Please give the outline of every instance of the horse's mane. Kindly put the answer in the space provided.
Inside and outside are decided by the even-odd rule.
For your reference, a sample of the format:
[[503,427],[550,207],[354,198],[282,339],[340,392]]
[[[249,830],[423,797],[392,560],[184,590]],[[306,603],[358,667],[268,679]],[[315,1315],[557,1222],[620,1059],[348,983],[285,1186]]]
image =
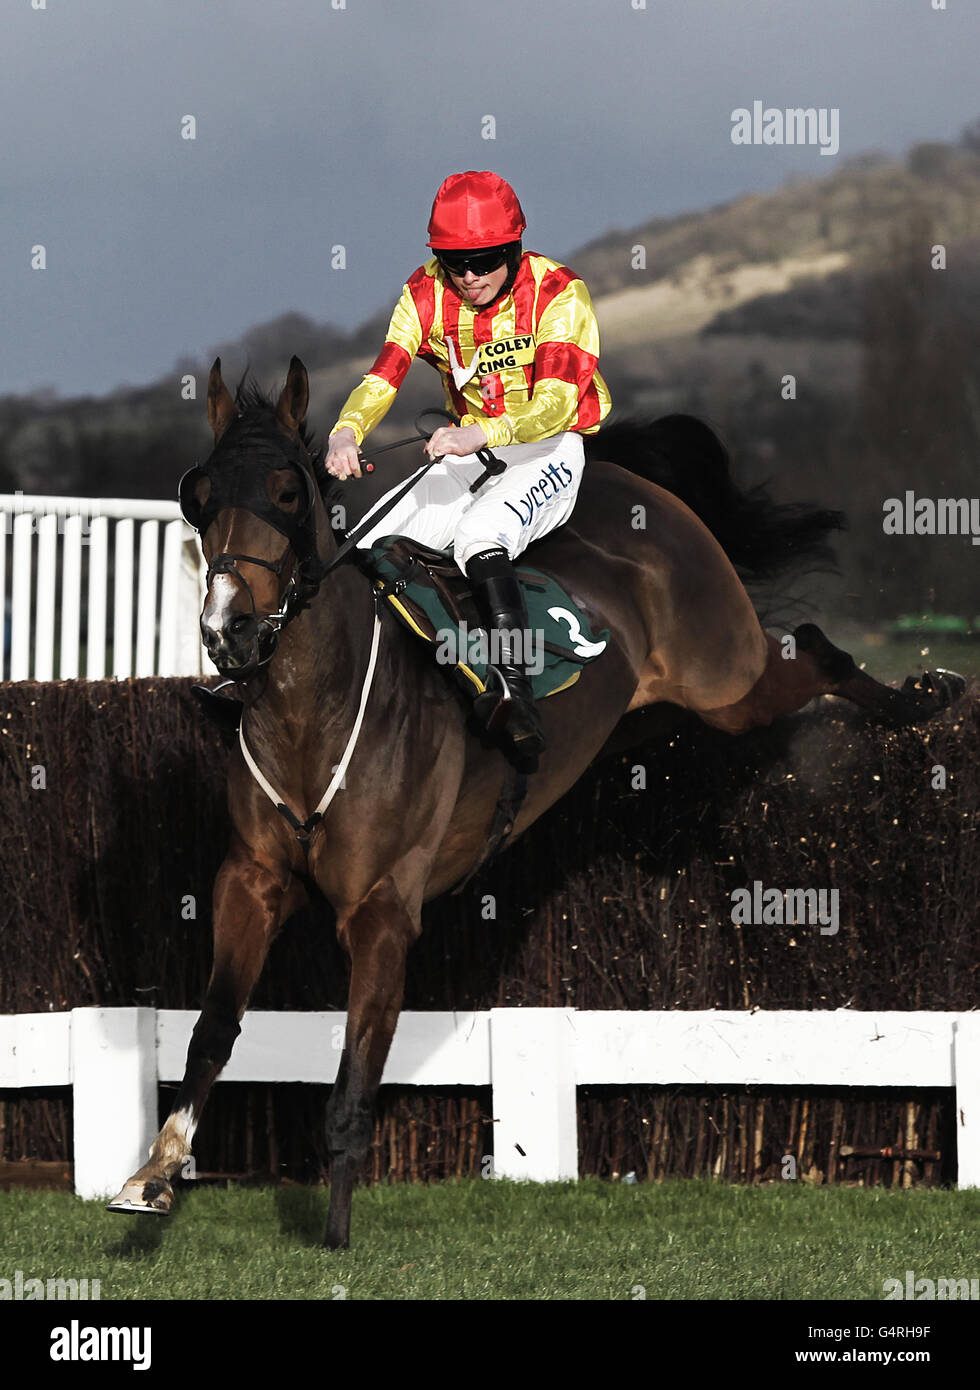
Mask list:
[[[234,398],[240,417],[227,430],[217,447],[248,448],[251,452],[281,455],[283,447],[283,433],[276,419],[276,401],[258,385],[247,369],[235,389]],[[325,450],[308,423],[304,420],[299,427],[299,436],[310,458],[314,478],[330,517],[344,514],[343,507],[348,498],[340,481],[328,474],[324,466]]]

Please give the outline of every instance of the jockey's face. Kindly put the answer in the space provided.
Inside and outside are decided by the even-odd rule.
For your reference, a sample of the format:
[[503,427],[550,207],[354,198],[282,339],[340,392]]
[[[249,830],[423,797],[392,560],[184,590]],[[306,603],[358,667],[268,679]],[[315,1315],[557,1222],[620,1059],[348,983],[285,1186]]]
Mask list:
[[496,270],[478,277],[469,268],[463,276],[452,274],[450,278],[460,297],[467,303],[477,307],[488,304],[499,294],[507,278],[508,268],[506,263]]

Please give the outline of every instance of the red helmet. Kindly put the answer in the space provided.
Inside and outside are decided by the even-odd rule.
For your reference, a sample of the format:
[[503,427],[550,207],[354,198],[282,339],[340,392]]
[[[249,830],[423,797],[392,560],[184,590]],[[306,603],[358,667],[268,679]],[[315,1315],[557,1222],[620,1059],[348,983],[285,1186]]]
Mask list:
[[489,171],[468,171],[449,176],[442,184],[434,200],[428,226],[429,238],[427,245],[437,250],[464,249],[473,250],[498,246],[519,240],[527,224],[520,204],[511,186],[497,175]]

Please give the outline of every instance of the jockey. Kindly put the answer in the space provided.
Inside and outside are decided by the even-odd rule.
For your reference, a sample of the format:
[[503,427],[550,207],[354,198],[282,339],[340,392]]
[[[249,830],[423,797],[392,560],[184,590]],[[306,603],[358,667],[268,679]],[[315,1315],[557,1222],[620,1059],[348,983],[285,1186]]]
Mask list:
[[[494,173],[470,171],[447,177],[435,197],[428,228],[433,257],[410,276],[392,316],[384,346],[368,374],[348,398],[329,437],[326,467],[334,477],[360,476],[359,445],[387,412],[416,355],[438,369],[443,378],[447,404],[461,423],[436,430],[425,446],[429,457],[444,456],[359,545],[368,548],[385,534],[400,534],[439,550],[453,549],[458,566],[469,579],[480,616],[486,627],[503,697],[490,723],[502,723],[518,751],[534,755],[545,747],[527,670],[532,654],[525,602],[511,562],[534,540],[566,521],[572,512],[585,464],[581,435],[595,432],[610,408],[610,395],[597,367],[599,337],[588,289],[571,270],[539,254],[522,251],[521,236],[527,222],[511,185]],[[475,451],[488,445],[507,465],[506,471],[488,480],[474,496],[469,487],[485,470]]]

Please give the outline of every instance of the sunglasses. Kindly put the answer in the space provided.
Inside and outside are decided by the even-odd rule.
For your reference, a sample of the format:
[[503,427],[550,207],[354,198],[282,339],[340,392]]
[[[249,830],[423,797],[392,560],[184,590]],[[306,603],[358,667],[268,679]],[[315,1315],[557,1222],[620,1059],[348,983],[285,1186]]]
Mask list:
[[476,277],[489,274],[503,266],[506,260],[506,248],[498,247],[475,252],[438,252],[438,259],[443,268],[451,274],[462,278],[469,269]]

